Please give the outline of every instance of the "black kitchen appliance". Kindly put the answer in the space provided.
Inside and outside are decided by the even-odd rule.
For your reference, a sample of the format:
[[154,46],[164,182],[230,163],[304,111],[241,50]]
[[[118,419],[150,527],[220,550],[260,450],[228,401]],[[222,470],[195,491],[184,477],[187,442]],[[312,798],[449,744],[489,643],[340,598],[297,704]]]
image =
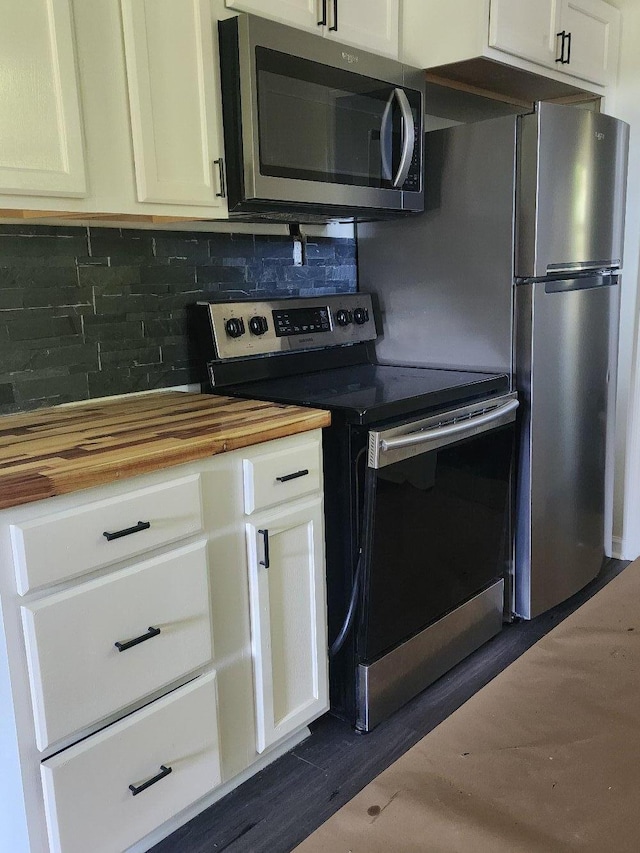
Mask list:
[[366,294],[197,305],[198,335],[213,393],[330,409],[333,419],[323,438],[331,698],[332,711],[367,732],[501,629],[505,587],[511,560],[511,487],[516,399],[508,375],[376,364],[369,346],[377,337],[371,298]]

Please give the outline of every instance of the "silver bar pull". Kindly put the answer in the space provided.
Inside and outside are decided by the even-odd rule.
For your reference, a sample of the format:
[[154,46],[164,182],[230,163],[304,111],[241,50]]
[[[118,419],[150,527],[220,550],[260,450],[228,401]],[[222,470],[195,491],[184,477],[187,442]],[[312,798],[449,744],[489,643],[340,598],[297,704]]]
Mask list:
[[[409,101],[403,89],[396,87],[392,91],[386,104],[381,121],[380,144],[382,167],[382,177],[390,182],[394,188],[401,187],[407,177],[410,168],[415,146],[415,124]],[[397,100],[401,112],[403,133],[402,150],[400,161],[396,174],[392,178],[392,167],[389,154],[392,149],[392,109],[394,100]]]
[[415,125],[410,105],[405,92],[400,88],[395,88],[394,93],[400,107],[402,117],[403,135],[403,147],[400,162],[397,173],[392,183],[393,187],[399,187],[403,185],[407,177],[411,165],[415,144]]
[[380,443],[381,451],[386,452],[396,449],[418,445],[449,437],[456,436],[481,426],[487,425],[515,411],[519,405],[518,400],[512,400],[505,404],[479,416],[467,418],[455,423],[421,431],[409,435],[386,439],[381,439]]

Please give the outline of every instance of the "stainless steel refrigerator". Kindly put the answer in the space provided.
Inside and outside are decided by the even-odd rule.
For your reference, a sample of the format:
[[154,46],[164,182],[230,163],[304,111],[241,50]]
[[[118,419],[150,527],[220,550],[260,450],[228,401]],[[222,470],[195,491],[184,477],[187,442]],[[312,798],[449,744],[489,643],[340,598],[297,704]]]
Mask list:
[[425,214],[409,220],[358,225],[359,287],[377,296],[382,332],[376,351],[379,362],[509,373],[521,401],[516,497],[515,562],[510,607],[515,614],[529,619],[567,598],[599,574],[604,555],[605,462],[607,451],[607,424],[615,399],[615,368],[628,142],[628,125],[587,109],[543,103],[533,113],[456,126],[426,134]]

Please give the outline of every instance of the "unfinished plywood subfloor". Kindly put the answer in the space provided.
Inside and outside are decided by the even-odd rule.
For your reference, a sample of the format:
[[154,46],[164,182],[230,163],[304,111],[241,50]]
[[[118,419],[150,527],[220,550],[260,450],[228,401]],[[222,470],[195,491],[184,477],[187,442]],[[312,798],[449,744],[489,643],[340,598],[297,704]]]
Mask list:
[[566,853],[577,851],[636,853],[640,845],[640,560],[635,562],[423,739],[296,848],[296,853],[463,853]]

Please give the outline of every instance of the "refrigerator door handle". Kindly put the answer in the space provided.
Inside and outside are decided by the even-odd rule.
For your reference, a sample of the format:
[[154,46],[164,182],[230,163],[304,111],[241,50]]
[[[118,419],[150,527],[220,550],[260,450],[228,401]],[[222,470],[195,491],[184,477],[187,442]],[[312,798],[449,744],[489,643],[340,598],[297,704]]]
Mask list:
[[544,280],[545,288],[545,293],[558,293],[589,289],[592,288],[617,286],[619,277],[617,273],[602,273],[598,275],[581,276],[561,279]]

